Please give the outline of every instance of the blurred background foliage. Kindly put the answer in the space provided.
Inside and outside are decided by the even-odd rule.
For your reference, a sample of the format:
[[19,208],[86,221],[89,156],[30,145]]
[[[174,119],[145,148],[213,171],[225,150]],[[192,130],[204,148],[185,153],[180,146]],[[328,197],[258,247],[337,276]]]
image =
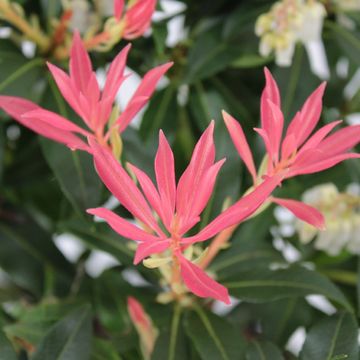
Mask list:
[[[127,296],[132,295],[140,301],[160,332],[151,358],[156,360],[315,359],[359,359],[358,320],[360,301],[360,278],[358,257],[344,251],[339,256],[331,257],[314,249],[312,244],[302,245],[295,234],[284,240],[281,248],[275,245],[271,230],[276,224],[272,208],[240,226],[232,237],[232,245],[218,256],[209,268],[241,303],[231,308],[213,313],[211,304],[201,302],[193,309],[157,304],[155,299],[160,290],[156,273],[141,266],[134,268],[132,264],[133,251],[126,241],[102,223],[97,223],[83,210],[106,203],[110,195],[98,179],[89,156],[41,138],[1,113],[0,130],[0,254],[1,283],[0,290],[0,359],[77,359],[142,359],[137,335],[131,323],[126,307]],[[274,1],[260,0],[200,0],[196,1],[184,0],[180,15],[185,17],[186,36],[173,47],[166,44],[170,23],[176,16],[170,15],[154,23],[151,34],[133,41],[128,66],[141,75],[155,65],[171,60],[176,63],[168,74],[168,79],[151,99],[138,128],[130,128],[123,134],[124,158],[151,174],[159,128],[163,129],[174,147],[178,174],[185,168],[196,140],[212,118],[216,121],[217,158],[228,158],[217,183],[215,194],[204,214],[200,227],[221,210],[225,198],[237,199],[252,183],[231,142],[221,118],[221,110],[225,109],[242,123],[259,165],[264,149],[251,128],[258,126],[260,96],[264,85],[263,66],[269,66],[280,86],[287,123],[306,98],[322,80],[311,71],[304,48],[298,44],[291,67],[285,68],[276,67],[272,57],[264,58],[258,54],[259,41],[254,32],[256,17],[269,10]],[[351,30],[339,22],[331,2],[326,2],[328,15],[325,21],[323,36],[330,73],[325,97],[321,125],[337,119],[348,119],[360,111],[360,87],[348,97],[344,91],[360,66],[360,11],[345,14],[354,26]],[[19,43],[3,37],[0,41],[0,93],[25,97],[76,121],[76,117],[62,99],[44,63],[55,60],[42,55],[25,55]],[[307,188],[331,181],[342,190],[350,183],[360,181],[360,162],[351,160],[323,173],[288,180],[278,192],[298,199]],[[50,7],[51,1],[18,0],[28,13],[37,13],[45,29],[48,16],[60,16],[60,7]],[[95,68],[104,68],[126,43],[122,41],[109,52],[91,54]],[[64,254],[61,244],[65,235],[75,237],[82,246],[80,253]],[[115,265],[101,272],[93,260],[98,250],[111,256]],[[314,306],[307,295],[323,295],[332,311]],[[298,329],[306,333],[303,347],[293,346],[289,340]],[[290,247],[300,255],[292,262],[283,250]],[[119,206],[116,211],[126,214]]]

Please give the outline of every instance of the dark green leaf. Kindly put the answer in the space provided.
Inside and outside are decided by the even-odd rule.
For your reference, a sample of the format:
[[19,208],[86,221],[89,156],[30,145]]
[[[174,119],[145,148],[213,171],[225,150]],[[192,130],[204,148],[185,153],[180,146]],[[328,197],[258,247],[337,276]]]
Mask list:
[[176,306],[172,316],[171,322],[169,326],[164,328],[161,328],[159,336],[156,342],[154,350],[151,359],[154,360],[160,359],[175,360],[181,360],[187,358],[186,343],[184,331],[182,321],[182,310],[180,306]]
[[246,360],[284,360],[284,357],[282,356],[281,352],[276,346],[276,345],[269,342],[253,341],[250,344],[246,354]]
[[240,329],[244,332],[251,331],[259,332],[259,337],[263,340],[268,340],[273,342],[280,346],[285,346],[291,336],[298,327],[310,325],[313,320],[316,311],[303,299],[298,298],[291,298],[258,304],[253,304],[241,302],[237,307],[228,314],[227,319],[236,327]]
[[[73,273],[72,267],[56,247],[53,242],[49,233],[45,231],[26,214],[20,212],[14,213],[9,209],[10,221],[0,223],[0,245],[2,249],[0,253],[0,265],[10,276],[17,285],[39,295],[43,289],[45,272],[46,266],[51,270],[56,271],[56,276],[61,284],[68,283]],[[62,288],[61,292],[65,291]]]
[[94,342],[94,348],[90,359],[93,360],[121,360],[121,358],[117,351],[110,341],[101,340],[97,338]]
[[229,248],[220,252],[211,265],[211,269],[216,273],[219,280],[223,281],[240,272],[262,268],[268,268],[271,263],[281,263],[284,261],[282,255],[269,244],[269,237],[272,238],[269,229],[274,222],[274,218],[271,211],[265,211],[254,218],[249,220],[243,224],[241,224],[239,228],[235,233],[231,240],[231,244]]
[[43,337],[46,332],[60,319],[79,306],[79,304],[66,302],[67,303],[46,303],[38,305],[32,308],[26,306],[22,309],[22,313],[16,322],[5,326],[4,331],[6,332],[7,336],[13,339],[20,339],[36,347]]
[[143,139],[147,139],[156,135],[160,128],[165,129],[165,133],[167,129],[174,129],[176,123],[177,113],[177,107],[176,90],[173,86],[169,86],[164,89],[158,92],[153,96],[151,101],[143,117],[140,129],[140,134]]
[[338,24],[332,21],[327,21],[326,26],[331,32],[335,40],[349,58],[353,61],[358,65],[360,64],[360,35],[358,31],[348,31],[345,27]]
[[358,325],[355,317],[351,314],[343,312],[324,319],[315,324],[309,331],[306,338],[300,358],[302,360],[315,360],[322,359],[327,360],[342,359],[352,360],[359,359],[358,332]]
[[72,151],[62,144],[55,143],[47,139],[41,138],[41,144],[44,156],[53,172],[64,194],[76,210],[81,214],[88,208],[95,207],[100,204],[102,190],[103,188],[102,184],[94,169],[93,161],[90,155],[79,151]]
[[52,327],[41,342],[31,360],[46,360],[50,359],[57,360],[90,360],[92,341],[91,311],[89,306],[84,306],[74,311],[58,322]]
[[[41,82],[40,77],[43,71],[43,67],[45,63],[43,59],[37,58],[29,60],[23,56],[20,52],[10,51],[7,49],[2,49],[2,45],[0,43],[0,65],[2,70],[0,74],[0,93],[9,95],[22,96],[27,98],[31,97],[31,100],[38,100],[44,87]],[[5,39],[0,41],[2,42],[6,43]]]
[[240,333],[236,333],[235,329],[223,319],[220,318],[197,307],[196,312],[191,312],[188,316],[185,323],[185,327],[187,334],[196,348],[200,356],[204,360],[235,360],[244,358],[246,344]]
[[323,295],[329,299],[336,302],[352,312],[352,307],[339,289],[325,277],[315,271],[311,271],[299,266],[294,266],[286,269],[276,270],[260,269],[244,272],[240,272],[232,279],[228,279],[224,285],[230,290],[230,293],[239,298],[245,300],[260,302],[279,299],[288,297],[303,296],[314,294]]
[[11,344],[7,338],[6,337],[3,331],[0,331],[0,359],[9,360],[17,360],[17,357],[15,352]]
[[109,227],[107,223],[96,223],[91,220],[89,215],[89,222],[82,219],[75,219],[60,223],[58,228],[63,232],[69,232],[77,236],[91,248],[99,249],[111,254],[117,258],[125,265],[131,264],[133,260],[134,251],[130,250],[127,245],[127,241]]
[[242,55],[231,63],[231,66],[235,68],[248,68],[262,66],[266,64],[272,60],[272,58],[264,57],[261,56],[257,54],[253,54],[249,53],[251,54],[244,54]]

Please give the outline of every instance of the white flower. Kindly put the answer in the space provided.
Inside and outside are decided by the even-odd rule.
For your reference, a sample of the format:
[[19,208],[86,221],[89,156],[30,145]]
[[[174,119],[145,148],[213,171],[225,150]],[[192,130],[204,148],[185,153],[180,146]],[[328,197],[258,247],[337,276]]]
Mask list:
[[322,212],[325,218],[326,224],[326,230],[320,232],[315,228],[310,225],[297,220],[296,227],[301,242],[308,243],[314,238],[314,247],[327,253],[332,256],[338,255],[341,251],[345,249],[354,254],[360,254],[360,195],[355,189],[359,188],[359,184],[352,184],[348,187],[347,192],[340,193],[334,184],[328,183],[311,188],[303,194],[303,201],[316,208]]
[[[257,21],[255,27],[255,33],[261,38],[260,42],[259,51],[262,56],[269,56],[274,50],[276,63],[280,66],[289,66],[291,65],[296,43],[299,42],[303,43],[308,53],[313,71],[322,78],[329,77],[329,72],[325,52],[321,38],[324,19],[326,15],[325,7],[319,2],[315,0],[283,0],[275,3],[269,12],[260,16]],[[320,70],[326,68],[325,72]],[[320,60],[322,64],[317,64]]]
[[360,0],[334,0],[335,2],[335,4],[339,10],[344,11],[355,11],[360,10]]
[[98,13],[103,17],[107,17],[115,15],[114,14],[114,0],[94,0]]
[[70,28],[73,30],[77,29],[80,33],[84,33],[96,24],[96,16],[91,7],[90,3],[86,0],[62,0],[64,9],[72,9],[72,16],[70,22]]

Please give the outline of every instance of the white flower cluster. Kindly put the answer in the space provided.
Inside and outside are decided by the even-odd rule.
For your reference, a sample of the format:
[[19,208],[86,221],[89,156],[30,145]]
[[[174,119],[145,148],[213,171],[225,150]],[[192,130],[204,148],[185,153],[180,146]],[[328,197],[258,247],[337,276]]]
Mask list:
[[313,0],[283,0],[275,3],[271,8],[269,12],[261,15],[257,20],[255,27],[255,33],[261,38],[259,51],[262,56],[269,56],[273,51],[275,54],[275,61],[280,66],[290,66],[297,42],[303,43],[308,51],[315,44],[322,44],[321,38],[323,23],[326,13],[325,7],[319,1]]
[[79,30],[82,34],[93,28],[98,26],[101,18],[106,17],[113,15],[113,0],[93,0],[93,5],[87,0],[62,0],[62,4],[65,9],[70,9],[72,12],[72,17],[70,23],[70,28]]
[[354,184],[348,187],[346,192],[339,192],[334,184],[329,183],[317,186],[305,192],[302,199],[304,202],[318,209],[324,215],[326,223],[326,231],[319,231],[310,225],[297,220],[296,226],[301,242],[308,243],[315,238],[314,247],[324,251],[330,255],[335,256],[345,249],[354,254],[360,254],[360,193],[359,186]]
[[360,10],[360,0],[333,0],[336,7],[341,11],[356,11]]

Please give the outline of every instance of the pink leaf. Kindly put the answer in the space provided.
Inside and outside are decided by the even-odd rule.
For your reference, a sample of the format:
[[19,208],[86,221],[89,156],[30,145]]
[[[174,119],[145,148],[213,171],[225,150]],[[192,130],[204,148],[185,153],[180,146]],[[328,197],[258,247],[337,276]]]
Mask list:
[[256,183],[256,176],[257,178],[256,170],[252,154],[244,133],[241,126],[239,122],[237,121],[230,115],[223,110],[222,114],[227,128],[233,142],[241,158],[244,162],[246,166],[252,177],[254,183]]
[[174,157],[171,149],[162,131],[160,129],[159,136],[159,144],[157,153],[155,159],[155,171],[157,183],[165,217],[166,219],[165,225],[169,227],[175,211],[176,191]]
[[297,147],[301,146],[306,139],[312,132],[316,126],[320,118],[322,110],[322,98],[326,87],[326,83],[324,82],[311,94],[305,102],[300,112],[300,116],[294,118],[290,124],[287,131],[286,135],[293,134],[296,138]]
[[288,134],[290,135],[286,136],[282,143],[281,156],[282,159],[287,159],[293,154],[294,154],[297,149],[296,143],[296,139],[294,135],[292,134]]
[[[167,63],[152,69],[146,73],[142,81],[132,97],[127,107],[132,106],[132,116],[136,116],[136,113],[140,111],[144,104],[145,103],[138,100],[139,97],[143,99],[145,98],[149,98],[155,90],[157,84],[160,79],[165,73],[172,65],[174,63]],[[117,122],[120,126],[122,132],[128,124],[119,118]],[[135,107],[134,102],[138,102]]]
[[322,152],[321,155],[322,156],[311,158],[310,154],[308,163],[299,164],[296,166],[292,166],[288,175],[288,177],[292,177],[298,175],[309,174],[322,171],[332,167],[345,160],[350,159],[360,158],[360,154],[352,153],[346,153],[337,155],[330,157],[326,157]]
[[21,116],[27,112],[35,110],[40,108],[38,105],[28,100],[20,98],[21,97],[8,96],[2,95],[4,96],[0,96],[0,108],[1,108],[11,116],[16,119],[16,120],[21,121]]
[[145,312],[144,309],[140,303],[133,297],[129,296],[127,299],[127,306],[130,317],[133,323],[141,327],[145,330],[150,331],[151,329],[151,323],[148,316]]
[[275,104],[272,101],[268,100],[268,104],[270,109],[269,115],[271,120],[271,132],[268,134],[271,145],[271,149],[273,156],[273,161],[277,162],[279,159],[279,155],[280,145],[282,137],[284,122],[284,118],[280,108]]
[[211,166],[212,166],[215,158],[215,148],[213,139],[214,123],[213,120],[200,138],[194,149],[190,163],[182,175],[178,183],[176,205],[178,215],[183,218],[183,222],[187,222],[188,209],[191,209],[196,198],[204,172]]
[[224,158],[216,163],[206,170],[201,180],[201,184],[198,191],[193,204],[189,209],[189,213],[188,218],[189,223],[182,225],[187,227],[182,227],[179,232],[182,234],[189,230],[191,225],[195,225],[199,216],[204,209],[208,202],[213,192],[214,187],[216,182],[216,178],[221,168],[225,161]]
[[136,115],[145,105],[149,100],[149,97],[141,97],[139,96],[128,104],[125,109],[120,115],[117,120],[115,125],[118,124],[119,128],[119,132],[122,133],[127,127]]
[[163,232],[159,227],[146,201],[140,191],[126,172],[108,149],[104,148],[98,144],[95,140],[90,138],[89,143],[93,152],[95,165],[98,173],[103,182],[110,191],[120,202],[127,209],[137,218],[146,224],[160,235],[163,236]]
[[59,128],[37,118],[24,117],[23,115],[33,111],[37,111],[41,110],[45,111],[35,104],[27,100],[15,97],[7,96],[0,96],[0,107],[24,126],[45,137],[66,145],[72,149],[78,149],[90,152],[89,146],[79,138],[71,132]]
[[114,15],[117,20],[120,21],[121,19],[124,7],[124,0],[114,0]]
[[267,172],[269,175],[273,170],[273,158],[274,158],[272,149],[272,145],[270,139],[268,135],[264,129],[260,128],[254,128],[254,129],[262,138],[264,142],[265,147],[267,152],[268,157]]
[[112,229],[122,236],[136,241],[158,241],[159,239],[158,237],[148,233],[144,231],[140,228],[132,224],[128,221],[119,216],[110,210],[105,208],[95,208],[91,209],[87,209],[87,213],[97,216],[105,220],[109,224]]
[[322,214],[315,208],[299,201],[288,199],[271,198],[273,199],[271,200],[279,205],[284,207],[291,211],[294,215],[300,219],[321,230],[325,230],[325,220]]
[[153,242],[149,242],[139,243],[136,252],[134,260],[134,264],[136,265],[140,262],[145,258],[151,255],[156,253],[160,253],[164,251],[170,247],[170,241],[171,240],[167,239],[166,240],[162,240]]
[[155,210],[164,223],[164,218],[163,214],[162,205],[159,194],[155,186],[152,181],[147,175],[147,174],[130,163],[126,163],[131,172],[133,172],[138,181],[145,196],[152,208]]
[[77,89],[85,94],[87,89],[88,83],[91,77],[92,71],[92,67],[91,63],[90,58],[84,46],[78,31],[75,31],[74,33],[72,45],[70,53],[70,78],[74,80],[74,83]]
[[309,149],[317,147],[323,140],[331,131],[331,130],[342,122],[341,120],[337,121],[334,121],[322,127],[313,135],[309,138],[301,149],[300,152],[302,152]]
[[150,27],[151,23],[152,16],[155,10],[156,0],[139,0],[128,9],[125,15],[125,27],[123,37],[126,39],[130,40],[140,36]]
[[88,126],[91,127],[91,124],[87,121],[84,113],[79,104],[79,92],[74,88],[72,83],[70,79],[66,73],[54,65],[47,63],[49,69],[63,97],[74,110],[78,115],[86,121]]
[[62,130],[78,133],[85,136],[91,136],[91,133],[81,128],[72,122],[65,118],[57,114],[47,110],[39,108],[35,110],[27,112],[22,116],[23,118],[32,119],[36,120],[37,119],[42,121],[52,126]]
[[178,252],[177,257],[179,258],[181,267],[181,275],[185,284],[189,290],[199,297],[207,298],[208,297],[224,302],[226,304],[230,304],[231,302],[229,297],[228,290],[222,285],[217,282],[211,278],[200,268],[189,261]]
[[281,108],[280,92],[276,83],[270,72],[266,67],[264,70],[266,80],[266,84],[261,97],[261,119],[262,129],[266,132],[269,137],[273,134],[272,132],[273,128],[271,110],[268,101],[270,101],[275,104],[279,108]]
[[242,198],[222,213],[211,222],[202,230],[198,234],[182,240],[183,245],[207,240],[223,230],[229,227],[240,223],[250,216],[267,200],[274,189],[280,184],[282,177],[277,175],[272,177],[267,178],[250,193]]
[[111,98],[113,101],[122,83],[126,78],[124,75],[124,71],[128,54],[131,47],[131,43],[126,46],[122,50],[115,58],[112,62],[107,73],[105,86],[101,96],[104,98]]
[[335,156],[347,151],[357,145],[360,141],[360,125],[356,125],[352,126],[348,126],[337,131],[333,134],[324,139],[317,147],[317,148],[325,153],[330,156]]

